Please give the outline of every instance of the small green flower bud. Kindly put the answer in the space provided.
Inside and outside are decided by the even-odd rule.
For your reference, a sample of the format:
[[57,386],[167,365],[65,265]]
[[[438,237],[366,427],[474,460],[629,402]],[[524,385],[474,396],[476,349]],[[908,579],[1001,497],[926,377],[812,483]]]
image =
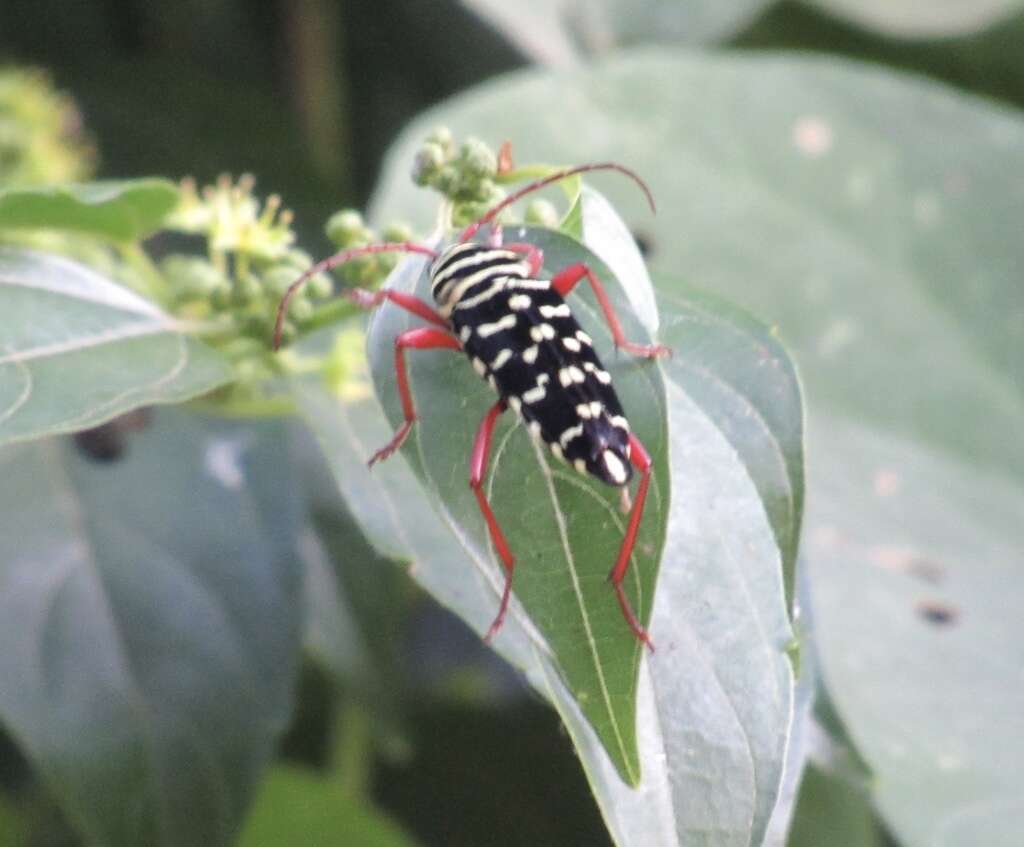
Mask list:
[[529,224],[538,225],[550,228],[558,227],[559,217],[558,211],[554,204],[549,201],[542,199],[536,199],[529,204],[526,210],[525,217],[525,222]]
[[412,179],[414,183],[421,186],[429,184],[445,164],[445,152],[439,144],[427,142],[417,153],[414,159],[412,171]]
[[496,175],[498,166],[497,157],[493,150],[481,140],[474,138],[469,138],[462,146],[459,159],[462,164],[462,169],[467,178],[474,179],[490,179]]
[[301,273],[307,269],[312,265],[313,261],[312,257],[303,250],[296,248],[292,248],[287,250],[280,260],[280,265],[289,267],[295,270],[297,274]]
[[319,273],[309,278],[306,285],[310,299],[322,300],[332,296],[334,289],[333,283],[330,277],[324,273]]
[[457,227],[463,227],[481,218],[489,209],[489,204],[477,202],[468,202],[457,205],[453,210],[452,219],[453,224]]
[[387,242],[405,242],[413,240],[413,235],[411,227],[401,221],[390,225],[383,231],[383,240]]
[[459,172],[453,164],[447,164],[438,173],[432,183],[433,187],[441,193],[450,197],[454,195],[459,188],[460,183]]
[[226,285],[227,281],[221,272],[216,269],[206,258],[180,255],[170,255],[161,262],[161,270],[171,283],[176,294],[183,297],[206,297],[212,294],[215,289]]
[[262,277],[262,283],[265,290],[270,296],[276,299],[282,297],[291,284],[295,281],[298,275],[291,267],[278,265],[267,270]]
[[328,238],[336,245],[340,247],[345,247],[361,242],[367,232],[362,216],[357,210],[346,209],[335,213],[330,217],[325,226],[325,232]]
[[262,287],[259,280],[251,274],[238,280],[235,287],[236,295],[241,303],[250,303],[259,299],[262,293]]
[[232,291],[230,285],[216,288],[212,293],[210,297],[210,301],[216,310],[225,310],[230,307],[232,299]]
[[289,304],[288,311],[288,315],[297,325],[309,320],[314,311],[314,306],[309,300],[302,298],[295,297]]
[[428,143],[432,143],[438,145],[441,149],[446,157],[450,154],[454,144],[454,140],[451,132],[446,126],[439,126],[432,131],[425,140]]

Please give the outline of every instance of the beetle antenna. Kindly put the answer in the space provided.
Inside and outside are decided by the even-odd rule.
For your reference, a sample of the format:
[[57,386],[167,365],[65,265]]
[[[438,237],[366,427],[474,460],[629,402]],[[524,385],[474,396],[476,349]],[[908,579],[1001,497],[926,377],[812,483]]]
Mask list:
[[273,349],[277,351],[280,347],[284,321],[288,305],[291,299],[301,286],[316,274],[328,271],[354,258],[364,255],[389,252],[419,253],[437,259],[437,252],[425,246],[409,242],[390,242],[353,248],[340,252],[315,264],[300,275],[286,290],[277,311],[273,340]]
[[657,211],[652,193],[644,180],[631,169],[614,162],[602,162],[581,165],[566,169],[529,184],[510,195],[488,211],[478,220],[470,225],[462,232],[459,241],[465,242],[474,236],[482,226],[490,222],[503,210],[526,195],[547,186],[579,173],[597,170],[615,170],[625,175],[634,181],[644,193],[653,213]]

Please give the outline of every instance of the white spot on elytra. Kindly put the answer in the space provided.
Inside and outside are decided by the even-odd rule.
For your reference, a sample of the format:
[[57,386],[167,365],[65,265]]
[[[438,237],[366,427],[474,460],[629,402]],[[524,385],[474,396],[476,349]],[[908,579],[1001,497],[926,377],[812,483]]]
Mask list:
[[626,468],[619,457],[612,450],[604,450],[602,456],[609,478],[618,485],[624,484],[627,478]]
[[579,473],[584,474],[587,472],[586,464],[585,460],[581,458],[574,459],[573,466]]
[[545,340],[552,340],[555,336],[555,330],[550,324],[542,323],[531,327],[530,334],[533,341],[539,343]]
[[593,342],[592,338],[584,331],[581,329],[576,331],[576,338],[582,343],[588,346],[592,346]]
[[563,387],[567,387],[575,383],[582,383],[586,379],[584,374],[577,366],[571,365],[567,367],[559,370],[559,380]]
[[510,297],[508,301],[509,307],[513,310],[523,310],[529,308],[532,302],[531,298],[525,294],[517,294]]
[[522,402],[519,397],[513,396],[509,396],[508,401],[509,405],[515,413],[519,414],[521,411]]
[[486,366],[482,360],[476,357],[472,357],[472,363],[473,367],[477,374],[482,377],[486,375],[487,371]]
[[571,312],[568,304],[563,303],[556,305],[544,304],[539,307],[540,314],[545,318],[549,319],[557,317],[571,317]]
[[542,385],[538,385],[523,393],[522,397],[523,403],[532,404],[544,399],[546,395],[546,390]]
[[492,370],[497,371],[512,358],[513,352],[508,348],[503,348],[492,361],[490,366]]
[[581,343],[576,338],[570,337],[563,337],[562,342],[564,347],[572,352],[578,353],[581,349]]
[[538,345],[533,345],[523,350],[522,357],[523,361],[529,364],[534,364],[538,356],[539,350]]
[[459,332],[459,337],[463,344],[467,342],[472,335],[472,327],[468,325],[464,325]]
[[583,434],[584,428],[582,424],[578,424],[563,431],[559,438],[559,442],[562,447],[566,447],[570,441]]
[[833,140],[833,134],[829,125],[821,118],[814,116],[804,116],[797,120],[793,127],[792,138],[794,144],[801,153],[811,157],[819,157],[827,153],[832,148]]
[[592,416],[591,413],[591,409],[589,404],[584,403],[576,406],[575,410],[578,417],[584,420],[590,420]]
[[492,323],[482,324],[476,329],[481,338],[486,338],[503,330],[514,328],[518,319],[515,314],[509,314],[504,316],[497,321]]

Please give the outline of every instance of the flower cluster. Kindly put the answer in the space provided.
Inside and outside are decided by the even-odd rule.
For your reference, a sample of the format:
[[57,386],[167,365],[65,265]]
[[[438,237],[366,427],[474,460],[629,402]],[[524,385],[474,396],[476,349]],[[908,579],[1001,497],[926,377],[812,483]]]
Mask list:
[[[182,182],[180,205],[168,222],[169,229],[205,237],[207,256],[169,255],[160,264],[171,290],[172,307],[178,315],[199,319],[228,317],[236,333],[270,343],[279,304],[286,290],[312,263],[309,255],[293,247],[292,212],[282,208],[279,196],[271,195],[262,203],[253,195],[254,179],[244,175],[235,182],[223,175],[216,183],[199,190],[192,179]],[[316,274],[290,301],[282,335],[286,339],[294,338],[313,317],[316,302],[330,296],[334,286],[325,274]]]
[[414,162],[412,177],[416,184],[433,188],[445,196],[452,205],[452,225],[462,226],[477,219],[507,195],[498,185],[496,179],[499,175],[499,157],[488,145],[476,138],[468,138],[457,150],[451,134],[447,128],[441,127],[429,135],[417,153]]

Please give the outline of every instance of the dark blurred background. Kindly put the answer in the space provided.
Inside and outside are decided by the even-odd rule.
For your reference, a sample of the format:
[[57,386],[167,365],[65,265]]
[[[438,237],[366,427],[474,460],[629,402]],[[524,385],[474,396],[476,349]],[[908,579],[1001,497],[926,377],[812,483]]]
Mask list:
[[[347,0],[183,0],[177,3],[139,0],[6,0],[0,6],[0,62],[32,64],[49,69],[57,85],[75,96],[100,149],[100,176],[123,177],[153,174],[177,178],[190,173],[204,182],[223,172],[256,174],[260,192],[278,191],[297,212],[307,247],[324,246],[319,227],[329,212],[343,206],[363,206],[372,188],[383,153],[405,122],[426,107],[489,77],[527,64],[527,59],[509,41],[456,0]],[[744,49],[806,49],[844,54],[921,72],[989,96],[1024,105],[1024,15],[1008,19],[991,29],[967,37],[906,41],[863,31],[799,3],[781,1],[724,44]]]

